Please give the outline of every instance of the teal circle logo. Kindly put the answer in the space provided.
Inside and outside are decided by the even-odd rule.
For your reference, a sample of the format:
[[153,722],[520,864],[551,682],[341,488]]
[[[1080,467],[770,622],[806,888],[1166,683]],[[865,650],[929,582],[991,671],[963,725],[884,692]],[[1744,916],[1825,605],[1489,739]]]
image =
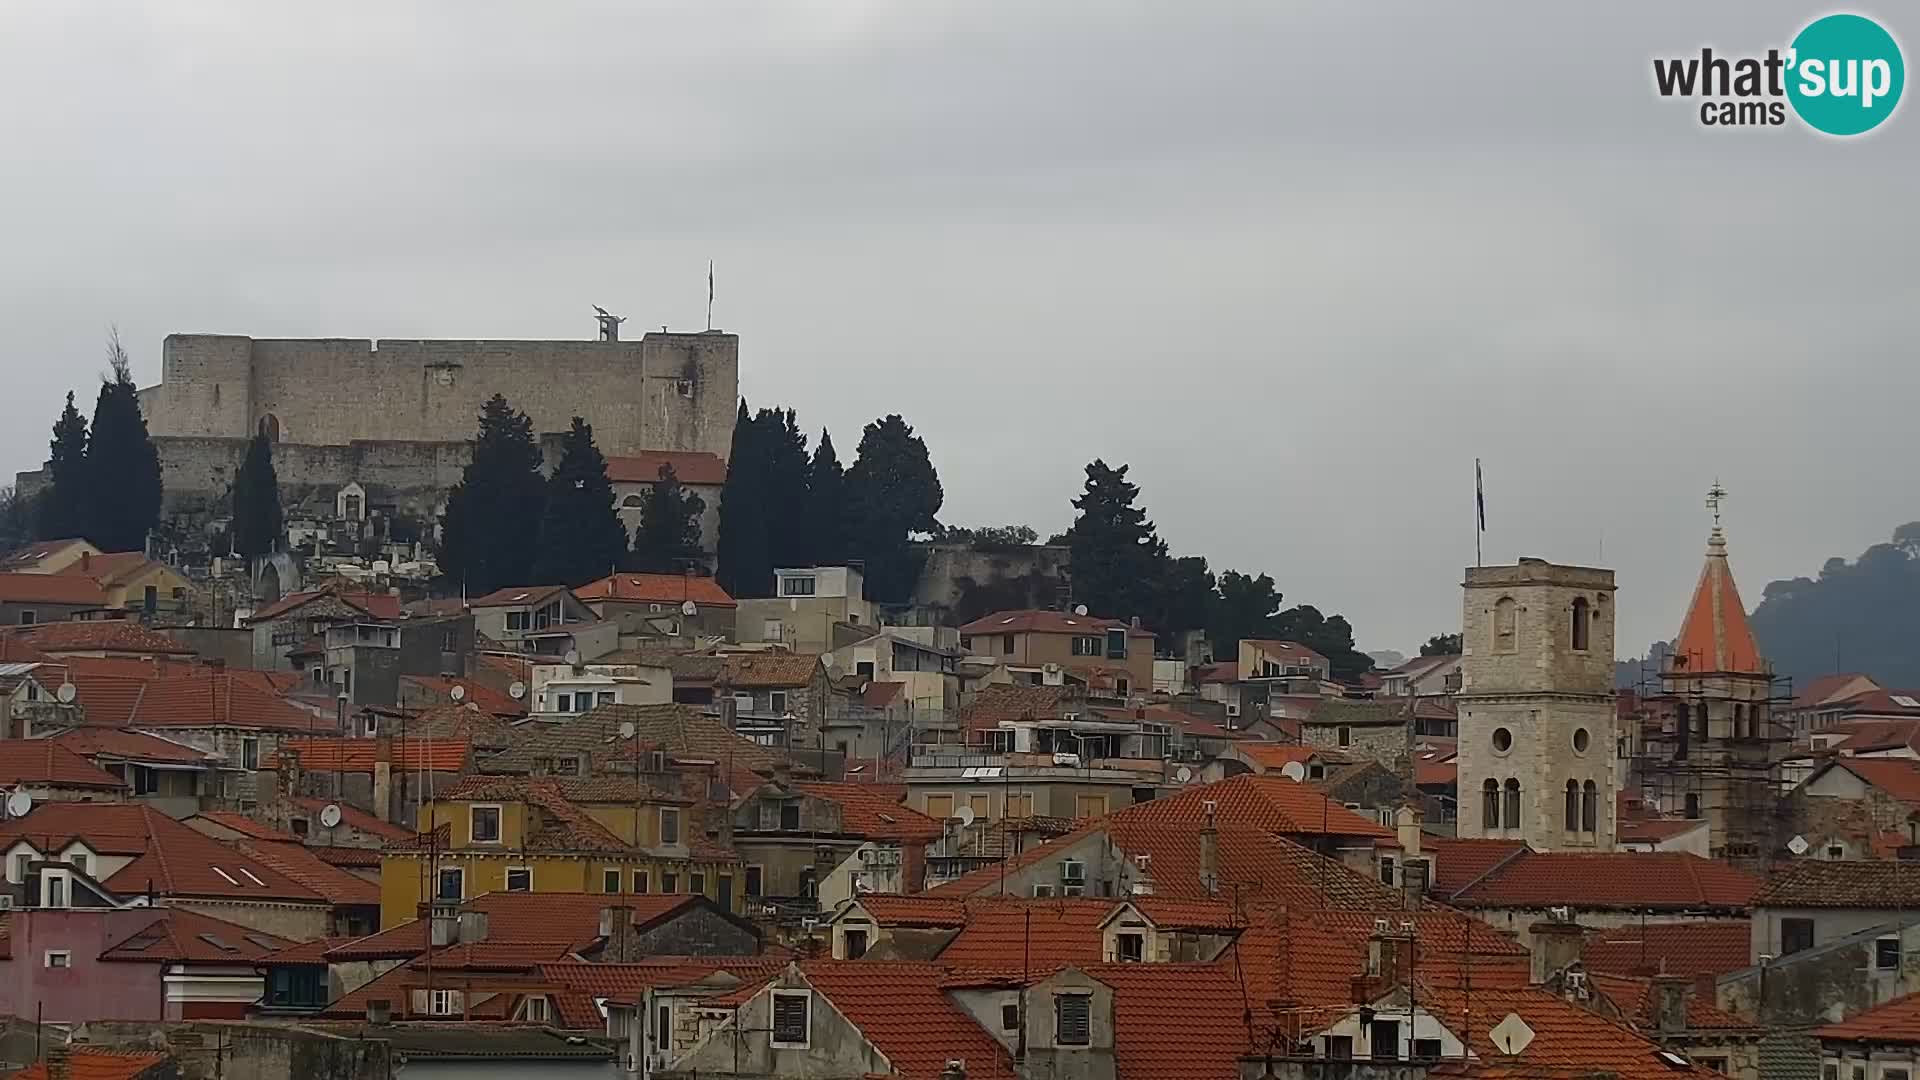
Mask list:
[[1873,20],[1851,13],[1824,16],[1803,28],[1791,43],[1787,95],[1797,115],[1812,128],[1835,137],[1863,134],[1885,121],[1897,107],[1904,85],[1904,64],[1899,46],[1890,33]]

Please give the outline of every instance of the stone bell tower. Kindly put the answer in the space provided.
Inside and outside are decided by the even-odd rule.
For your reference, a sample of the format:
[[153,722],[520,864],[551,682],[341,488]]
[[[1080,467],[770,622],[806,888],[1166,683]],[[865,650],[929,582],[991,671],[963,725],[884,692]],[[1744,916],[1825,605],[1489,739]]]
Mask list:
[[1517,564],[1467,568],[1464,582],[1462,688],[1458,696],[1458,835],[1520,839],[1543,850],[1611,851],[1615,843],[1617,726],[1613,683],[1615,578],[1612,570],[1558,565],[1524,557]]

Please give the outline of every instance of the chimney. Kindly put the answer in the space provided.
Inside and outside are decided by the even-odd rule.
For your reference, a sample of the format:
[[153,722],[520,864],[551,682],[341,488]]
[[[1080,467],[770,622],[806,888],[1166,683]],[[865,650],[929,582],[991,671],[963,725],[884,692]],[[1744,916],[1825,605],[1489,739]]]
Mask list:
[[600,909],[599,928],[599,936],[604,939],[612,940],[617,933],[627,927],[630,921],[630,909],[623,906],[607,906]]
[[91,566],[91,551],[82,550],[81,555],[81,570],[83,574],[89,573]]
[[47,1046],[45,1053],[46,1072],[49,1080],[72,1080],[71,1057],[71,1048],[67,1042],[54,1042]]
[[1539,986],[1581,960],[1584,932],[1566,907],[1550,908],[1551,919],[1531,924],[1531,982]]
[[1374,996],[1408,983],[1413,977],[1414,928],[1412,923],[1402,921],[1397,933],[1387,919],[1376,920],[1375,928],[1369,939],[1368,973],[1376,981],[1372,989]]
[[737,717],[735,700],[730,694],[720,697],[718,719],[722,726],[729,730],[733,730],[736,726]]
[[460,943],[469,944],[484,942],[488,937],[488,916],[486,912],[477,910],[463,910],[458,913],[456,938]]
[[1661,974],[1653,977],[1652,983],[1654,1022],[1657,1033],[1661,1035],[1683,1034],[1687,1029],[1688,999],[1692,990],[1689,980],[1680,976]]
[[782,788],[790,786],[792,779],[791,761],[783,757],[775,760],[772,766],[773,781]]
[[430,917],[430,943],[432,947],[443,947],[458,943],[460,926],[457,915],[436,911]]
[[1213,800],[1205,800],[1205,822],[1199,838],[1199,874],[1201,887],[1210,895],[1217,894],[1219,881],[1218,866],[1218,838],[1215,818],[1217,803]]
[[385,821],[391,823],[395,820],[392,811],[392,770],[393,742],[390,736],[382,734],[375,737],[375,754],[372,779],[372,798],[375,812]]
[[366,1004],[365,1014],[367,1023],[373,1025],[385,1025],[391,1022],[392,1005],[390,1000],[384,999],[369,999]]
[[283,743],[277,754],[277,766],[275,776],[275,795],[281,798],[298,797],[301,772],[298,750],[287,746]]
[[968,1075],[964,1059],[950,1059],[946,1064],[941,1074],[941,1080],[967,1080]]

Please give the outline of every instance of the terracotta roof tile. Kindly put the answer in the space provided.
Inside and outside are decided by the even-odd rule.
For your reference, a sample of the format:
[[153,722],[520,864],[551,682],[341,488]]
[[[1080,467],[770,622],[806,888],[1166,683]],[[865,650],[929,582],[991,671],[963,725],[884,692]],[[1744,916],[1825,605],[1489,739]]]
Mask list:
[[[339,771],[371,773],[377,763],[382,740],[375,738],[331,738],[327,739],[286,739],[281,745],[283,751],[297,751],[301,769],[314,772]],[[466,766],[469,754],[467,745],[460,741],[411,738],[385,740],[391,768],[408,771],[461,772]],[[261,767],[268,769],[278,768],[280,754],[269,755]]]
[[563,724],[541,725],[517,732],[513,747],[486,760],[484,768],[491,773],[532,773],[536,758],[572,753],[632,761],[634,744],[620,736],[621,724],[634,723],[636,739],[642,747],[662,749],[678,757],[698,757],[769,774],[778,758],[773,751],[731,731],[716,720],[682,704],[642,705],[602,705]]
[[857,897],[858,904],[881,926],[892,926],[957,929],[967,924],[968,900],[956,897],[940,897],[921,894],[901,894],[867,893]]
[[676,609],[688,599],[703,607],[736,608],[736,601],[711,577],[664,574],[623,572],[583,585],[574,592],[584,603],[608,600],[646,602],[672,605]]
[[1854,1040],[1877,1043],[1920,1044],[1920,994],[1910,994],[1857,1014],[1843,1021],[1814,1029],[1813,1036],[1825,1040]]
[[110,889],[129,896],[144,893],[151,887],[159,896],[259,900],[313,904],[323,900],[317,893],[262,862],[165,816],[146,804],[48,802],[37,807],[25,817],[0,822],[0,847],[24,838],[38,847],[50,843],[60,847],[77,838],[98,852],[134,856],[133,860],[102,882]]
[[1879,909],[1920,907],[1920,873],[1896,860],[1846,861],[1809,859],[1790,862],[1776,870],[1754,895],[1752,902],[1755,907],[1845,907]]
[[1240,1075],[1238,1058],[1248,1051],[1241,987],[1231,968],[1221,964],[1093,964],[1080,969],[1114,990],[1114,1043],[1118,1080],[1217,1080]]
[[1524,841],[1487,838],[1455,838],[1426,836],[1421,838],[1422,850],[1433,856],[1431,888],[1439,896],[1450,897],[1480,878],[1496,866],[1528,848]]
[[[136,1080],[149,1070],[169,1062],[169,1056],[162,1052],[138,1052],[110,1051],[81,1046],[70,1047],[69,1080]],[[30,1065],[12,1074],[10,1080],[48,1080],[48,1065],[43,1062]]]
[[1541,908],[1563,904],[1586,909],[1661,910],[1744,909],[1754,903],[1761,880],[1724,863],[1681,852],[1525,852],[1452,897],[1461,906]]
[[[436,702],[461,705],[470,703],[476,705],[483,711],[500,716],[525,716],[529,710],[526,700],[515,700],[510,694],[475,680],[410,674],[401,676],[403,681],[410,683],[435,698]],[[453,702],[452,692],[457,685],[462,691],[462,701]]]
[[507,586],[468,601],[468,606],[474,609],[492,607],[519,606],[537,606],[553,596],[568,591],[564,585],[549,584],[545,585],[525,585]]
[[459,704],[447,703],[419,710],[377,710],[382,717],[382,726],[396,737],[404,736],[410,739],[448,740],[469,743],[478,751],[493,752],[511,747],[522,734],[509,721],[470,700]]
[[[1503,1077],[1611,1074],[1622,1080],[1669,1080],[1678,1075],[1712,1075],[1697,1067],[1673,1067],[1658,1057],[1659,1047],[1634,1031],[1539,989],[1482,989],[1477,982],[1469,993],[1454,989],[1432,990],[1419,1003],[1465,1037],[1472,1051],[1482,1059],[1480,1075],[1488,1075],[1488,1066],[1499,1065]],[[1492,1045],[1490,1032],[1498,1018],[1509,1012],[1519,1013],[1534,1032],[1533,1040],[1520,1054],[1508,1059]]]
[[841,807],[843,828],[847,833],[869,839],[911,842],[932,842],[942,836],[941,823],[900,803],[886,794],[875,790],[871,785],[803,781],[792,783],[793,788],[837,804]]
[[0,602],[28,604],[45,604],[102,607],[106,604],[106,595],[98,583],[89,578],[59,574],[0,572]]
[[[69,652],[102,651],[148,655],[190,656],[195,651],[168,637],[131,620],[112,619],[40,623],[28,629],[12,631],[30,646],[50,655]],[[58,576],[32,575],[45,580],[66,580]]]
[[1116,906],[1113,900],[1089,898],[981,900],[970,905],[967,923],[939,955],[939,964],[952,969],[996,972],[1045,971],[1068,965],[1093,964],[1103,961],[1101,926]]
[[905,1080],[937,1080],[949,1059],[965,1059],[971,1076],[1014,1075],[1007,1051],[938,987],[942,969],[932,964],[889,961],[822,961],[805,962],[799,965],[802,976],[873,1043]]
[[1316,747],[1296,744],[1287,744],[1258,740],[1245,740],[1236,744],[1234,751],[1260,766],[1263,771],[1278,772],[1288,764],[1299,763],[1304,766],[1307,760],[1316,754]]
[[338,906],[377,906],[381,903],[380,884],[327,863],[299,842],[251,841],[238,844],[241,849]]
[[[1637,1029],[1649,1032],[1657,1027],[1658,999],[1653,978],[1642,976],[1589,972],[1589,984],[1613,1002]],[[1720,1009],[1713,1003],[1711,986],[1704,989],[1690,988],[1686,1002],[1686,1026],[1690,1032],[1721,1031],[1758,1033],[1761,1029],[1750,1021]]]
[[194,820],[205,821],[250,839],[284,842],[300,842],[298,837],[271,827],[242,813],[230,811],[202,811],[185,820],[190,824]]
[[342,825],[371,837],[375,837],[389,841],[413,841],[417,835],[407,827],[391,823],[346,802],[332,803],[322,798],[294,797],[287,799],[289,803],[302,809],[315,818],[329,805],[338,805],[342,813]]
[[[526,893],[492,892],[470,899],[463,908],[483,912],[488,916],[487,940],[496,942],[556,944],[575,951],[588,948],[600,940],[601,910],[616,904],[629,908],[633,924],[642,925],[667,916],[696,900],[691,895],[625,894],[615,897],[600,893]],[[415,919],[333,948],[327,955],[330,962],[415,956],[426,949],[427,922]]]
[[1710,538],[1701,575],[1680,631],[1673,641],[1673,665],[1691,672],[1765,673],[1767,669],[1756,644],[1728,564],[1724,540],[1717,524]]
[[1110,629],[1127,629],[1131,638],[1149,638],[1154,636],[1151,630],[1131,626],[1129,622],[1095,616],[1080,616],[1064,612],[1028,609],[993,612],[960,627],[958,632],[963,635],[980,635],[1022,633],[1080,634],[1085,635],[1103,634]]
[[1205,822],[1207,801],[1214,801],[1218,824],[1256,828],[1280,835],[1366,837],[1398,846],[1394,831],[1331,801],[1312,788],[1276,775],[1242,774],[1219,782],[1183,789],[1177,794],[1135,805],[1112,814],[1115,822],[1157,822],[1182,824],[1197,829]]
[[328,596],[379,620],[398,620],[403,614],[400,598],[390,593],[353,591],[329,587],[321,589],[288,594],[280,600],[255,611],[249,618],[248,622],[260,622],[277,618],[317,599]]
[[1024,686],[1009,684],[993,684],[980,689],[962,711],[962,725],[974,731],[995,727],[1003,721],[1045,719],[1057,718],[1065,711],[1067,704],[1076,700],[1075,692],[1065,687],[1039,686]]
[[149,763],[204,765],[212,762],[212,757],[204,751],[151,734],[96,726],[80,726],[53,736],[50,740],[86,758]]
[[155,908],[155,919],[139,930],[111,944],[101,955],[101,960],[148,962],[191,962],[244,965],[288,946],[290,941],[184,908]]
[[155,729],[226,726],[311,734],[335,731],[335,721],[298,709],[246,679],[236,677],[222,669],[196,668],[177,677],[156,676],[144,679],[91,674],[76,667],[70,672],[87,725],[118,728]]
[[867,708],[885,708],[901,696],[906,687],[904,682],[868,682],[861,690],[860,703]]
[[61,569],[60,574],[86,577],[102,585],[111,585],[128,579],[153,567],[166,569],[164,565],[148,558],[144,553],[137,551],[127,551],[85,556]]
[[775,688],[800,688],[808,686],[823,670],[818,654],[807,653],[795,654],[767,652],[731,653],[724,656],[719,682],[726,687],[744,689]]
[[125,785],[119,778],[100,769],[85,757],[51,739],[0,739],[0,786],[11,787],[18,785],[105,790],[121,790]]
[[[1866,783],[1880,790],[1894,799],[1920,808],[1920,760],[1901,758],[1873,758],[1846,757],[1834,759],[1833,764],[1852,773]],[[1920,730],[1920,724],[1915,724],[1916,730]]]
[[669,451],[647,451],[637,455],[615,455],[606,457],[609,480],[614,483],[631,483],[650,484],[658,482],[662,465],[672,465],[677,482],[684,485],[719,486],[726,484],[727,464],[715,454],[703,452]]

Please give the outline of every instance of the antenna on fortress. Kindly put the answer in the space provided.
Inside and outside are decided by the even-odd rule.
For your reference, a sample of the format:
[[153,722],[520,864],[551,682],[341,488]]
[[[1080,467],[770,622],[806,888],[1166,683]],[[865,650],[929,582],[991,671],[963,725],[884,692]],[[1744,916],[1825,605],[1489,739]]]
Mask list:
[[598,305],[592,305],[596,313],[595,317],[599,328],[599,335],[598,340],[605,342],[619,341],[619,325],[625,321],[625,317],[614,316]]

